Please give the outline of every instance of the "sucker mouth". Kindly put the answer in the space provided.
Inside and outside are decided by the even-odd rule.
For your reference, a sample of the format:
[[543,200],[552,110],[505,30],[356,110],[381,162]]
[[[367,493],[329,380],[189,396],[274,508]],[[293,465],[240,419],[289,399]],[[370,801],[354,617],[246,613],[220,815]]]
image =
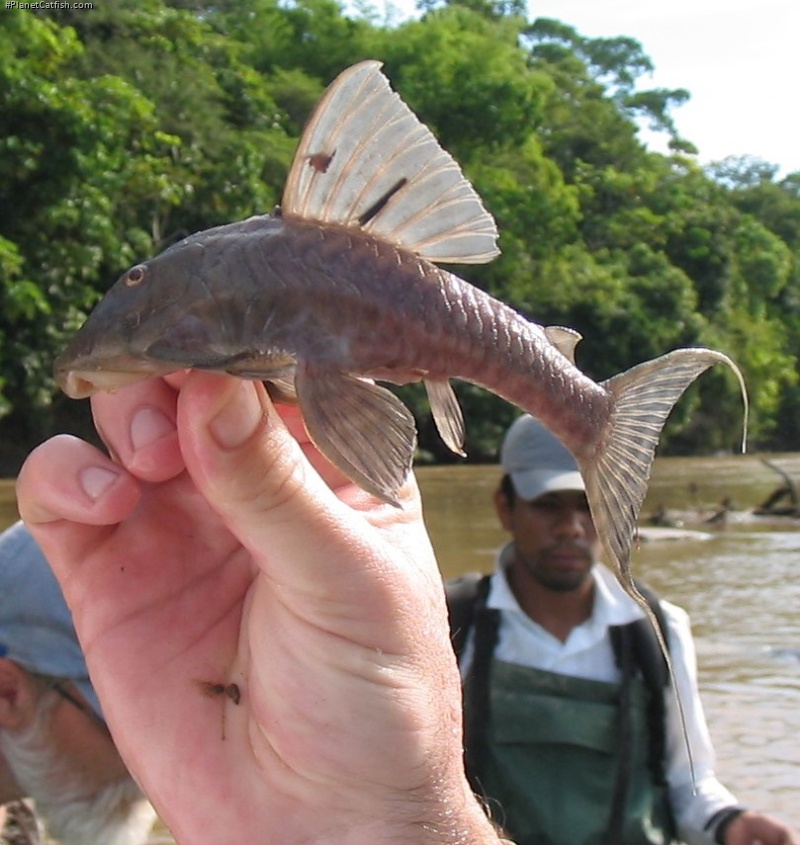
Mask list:
[[113,371],[91,371],[69,370],[57,374],[56,379],[63,392],[72,399],[82,399],[87,398],[101,391],[113,392],[122,387],[153,377],[153,373]]
[[65,377],[59,378],[59,384],[66,395],[74,399],[80,399],[90,397],[96,390],[94,384],[89,380],[81,376],[74,372],[68,372]]

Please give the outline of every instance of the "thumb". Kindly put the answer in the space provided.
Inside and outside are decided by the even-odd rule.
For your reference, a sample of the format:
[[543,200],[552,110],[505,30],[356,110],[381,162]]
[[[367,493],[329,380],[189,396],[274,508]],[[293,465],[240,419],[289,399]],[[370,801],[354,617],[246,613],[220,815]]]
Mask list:
[[197,485],[225,510],[238,514],[244,510],[269,511],[293,500],[305,483],[313,485],[318,481],[310,474],[307,478],[296,440],[290,436],[261,383],[194,371],[181,388],[177,410],[177,423],[182,449],[186,453],[187,465]]
[[[280,574],[269,567],[284,566],[279,580],[302,582],[339,579],[349,570],[363,572],[365,560],[376,558],[381,523],[407,523],[419,519],[419,503],[414,484],[406,485],[403,510],[384,504],[353,485],[318,454],[295,418],[293,428],[301,443],[289,433],[261,383],[194,371],[182,387],[178,402],[177,424],[185,463],[196,485],[236,537],[252,554],[257,565],[275,577]],[[347,500],[338,498],[331,487]]]

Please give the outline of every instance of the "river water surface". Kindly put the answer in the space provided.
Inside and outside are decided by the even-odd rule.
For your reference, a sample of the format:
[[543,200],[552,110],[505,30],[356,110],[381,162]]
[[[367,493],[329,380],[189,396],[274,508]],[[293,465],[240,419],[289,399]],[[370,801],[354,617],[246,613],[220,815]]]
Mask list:
[[[648,540],[643,518],[643,538],[633,558],[633,572],[669,599],[683,606],[691,615],[697,645],[701,691],[717,753],[719,778],[747,805],[764,810],[800,827],[800,519],[752,517],[748,512],[782,482],[779,476],[754,456],[686,459],[668,458],[656,462],[644,516],[663,508],[671,520],[690,530],[679,539]],[[444,576],[491,568],[493,551],[504,539],[492,511],[491,497],[499,475],[496,466],[425,467],[417,471],[425,503],[426,520]],[[0,528],[16,519],[12,482],[0,482]],[[770,456],[770,460],[800,481],[800,454]],[[710,524],[703,523],[727,496],[734,505],[726,520]],[[156,834],[152,842],[171,842],[165,834]]]

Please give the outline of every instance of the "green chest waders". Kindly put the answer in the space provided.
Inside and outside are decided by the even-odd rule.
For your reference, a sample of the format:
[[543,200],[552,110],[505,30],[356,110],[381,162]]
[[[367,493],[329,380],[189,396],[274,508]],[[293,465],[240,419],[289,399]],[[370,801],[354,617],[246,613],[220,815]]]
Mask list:
[[[502,824],[517,845],[663,845],[671,841],[665,786],[656,784],[648,763],[647,692],[640,678],[632,678],[623,697],[623,685],[586,680],[491,660],[489,675],[488,720],[473,781],[489,801],[495,821]],[[620,766],[628,766],[620,782]],[[627,710],[626,720],[621,720],[622,706]],[[619,782],[625,784],[620,798]]]

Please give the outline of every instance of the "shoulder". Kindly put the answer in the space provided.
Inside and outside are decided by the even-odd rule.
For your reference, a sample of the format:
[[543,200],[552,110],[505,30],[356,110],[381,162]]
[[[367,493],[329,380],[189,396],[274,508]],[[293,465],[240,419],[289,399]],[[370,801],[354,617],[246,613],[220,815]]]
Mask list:
[[690,627],[690,618],[688,612],[680,606],[664,598],[659,598],[659,603],[663,613],[668,622],[672,625],[673,624],[677,627]]
[[662,598],[659,603],[666,624],[669,641],[672,649],[678,648],[683,652],[693,653],[694,650],[690,616],[683,608]]
[[478,606],[484,604],[490,585],[491,577],[478,572],[471,572],[445,582],[445,590],[451,637],[454,650],[457,656],[461,655],[466,645],[468,634],[473,624]]
[[10,570],[29,571],[33,569],[49,569],[45,557],[25,524],[19,521],[0,533],[0,567],[4,570]]
[[17,522],[0,534],[0,621],[16,618],[26,608],[34,609],[37,614],[45,613],[44,608],[62,608],[68,613],[59,585],[43,553],[26,526],[21,522]]
[[444,582],[446,595],[449,601],[452,598],[458,598],[463,595],[471,596],[477,593],[478,585],[486,576],[480,572],[475,571],[462,574],[454,578],[448,579]]
[[688,613],[684,608],[665,598],[659,595],[657,598],[658,605],[665,620],[670,628],[676,631],[689,630],[691,625],[690,617]]
[[[636,600],[631,597],[619,582],[615,574],[605,564],[599,564],[595,567],[594,575],[598,588],[595,612],[607,617],[607,624],[617,625],[629,623],[646,617],[644,612]],[[646,583],[637,581],[637,586],[647,601],[659,614],[671,638],[681,642],[691,637],[691,626],[689,614],[680,606],[666,599]]]

